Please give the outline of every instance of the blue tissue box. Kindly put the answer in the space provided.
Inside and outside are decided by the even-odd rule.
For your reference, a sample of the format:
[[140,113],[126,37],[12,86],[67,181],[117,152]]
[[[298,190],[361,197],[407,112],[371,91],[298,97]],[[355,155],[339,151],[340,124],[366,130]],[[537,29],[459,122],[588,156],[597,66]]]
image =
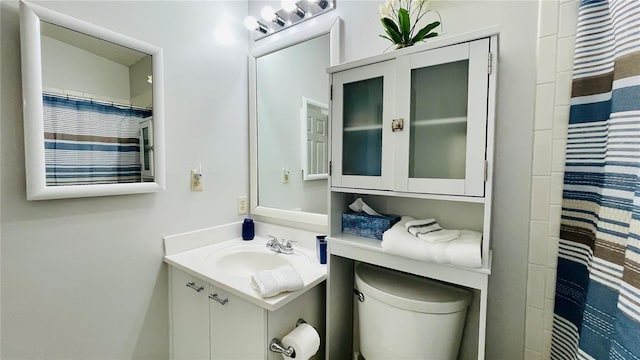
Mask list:
[[342,218],[342,232],[346,234],[350,234],[363,237],[382,240],[382,234],[400,220],[400,217],[395,215],[382,215],[380,216],[370,215],[363,213],[343,213]]

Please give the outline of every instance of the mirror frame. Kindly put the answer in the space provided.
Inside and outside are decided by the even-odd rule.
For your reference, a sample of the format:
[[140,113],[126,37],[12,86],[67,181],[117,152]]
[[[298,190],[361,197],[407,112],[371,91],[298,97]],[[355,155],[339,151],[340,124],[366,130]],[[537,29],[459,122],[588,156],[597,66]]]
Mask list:
[[[310,20],[293,28],[280,32],[262,40],[260,45],[255,45],[250,53],[249,60],[249,143],[250,157],[249,161],[250,171],[250,214],[262,217],[269,218],[281,223],[293,223],[324,227],[328,227],[328,209],[326,214],[319,214],[261,206],[258,203],[258,176],[257,172],[258,166],[257,161],[258,157],[257,140],[257,92],[256,75],[257,58],[322,35],[329,34],[330,52],[330,66],[339,64],[341,59],[340,55],[341,19],[333,12]],[[327,189],[326,196],[329,197],[329,182],[327,182]]]
[[[141,41],[31,3],[20,1],[20,27],[22,78],[23,112],[25,147],[25,159],[27,194],[27,200],[41,200],[157,192],[165,190],[165,181],[163,70],[162,49]],[[44,21],[152,55],[152,70],[153,74],[152,95],[153,102],[154,182],[55,186],[47,186],[46,181],[42,92],[43,88],[41,68],[42,64],[41,52],[40,21]]]

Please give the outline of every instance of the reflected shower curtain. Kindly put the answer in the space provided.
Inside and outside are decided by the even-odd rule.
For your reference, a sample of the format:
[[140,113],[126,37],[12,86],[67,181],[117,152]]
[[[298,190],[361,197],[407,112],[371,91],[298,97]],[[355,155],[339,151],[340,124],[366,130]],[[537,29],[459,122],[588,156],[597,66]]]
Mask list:
[[563,201],[551,354],[551,359],[640,359],[640,79],[640,1],[618,0],[581,0],[579,11],[564,182]]
[[43,95],[43,108],[45,148],[46,181],[48,186],[141,182],[141,171],[139,129],[139,121],[151,115],[151,110],[141,110],[104,104],[82,99],[71,99],[59,96]]

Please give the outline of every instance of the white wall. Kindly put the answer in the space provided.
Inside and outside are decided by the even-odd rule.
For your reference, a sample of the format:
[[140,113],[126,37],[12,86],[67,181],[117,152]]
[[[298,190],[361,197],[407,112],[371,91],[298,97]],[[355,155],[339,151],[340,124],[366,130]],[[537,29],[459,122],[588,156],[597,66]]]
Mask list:
[[[480,0],[458,1],[443,1],[433,0],[433,5],[441,14],[446,34],[457,34],[497,24],[501,26],[498,82],[494,204],[492,230],[493,266],[490,280],[487,340],[487,360],[522,359],[524,350],[525,303],[529,223],[532,144],[534,110],[538,0],[484,1]],[[379,37],[383,32],[379,19],[378,6],[382,4],[383,0],[337,0],[336,11],[344,22],[342,41],[342,61],[350,61],[392,50],[389,42]],[[259,9],[264,3],[279,9],[276,1],[251,1],[249,8],[249,13],[259,18]]]
[[[1,1],[0,57],[1,67],[0,112],[1,202],[1,319],[2,333],[1,354],[4,359],[29,358],[88,359],[162,359],[168,357],[168,314],[167,273],[163,261],[162,236],[241,220],[236,214],[236,197],[248,192],[247,95],[247,37],[241,21],[248,11],[246,2],[230,1],[204,2],[121,2],[105,1],[41,2],[42,5],[162,47],[164,52],[167,176],[167,191],[163,193],[30,202],[26,202],[21,98],[18,1]],[[201,161],[204,169],[204,192],[189,192],[189,170]]]

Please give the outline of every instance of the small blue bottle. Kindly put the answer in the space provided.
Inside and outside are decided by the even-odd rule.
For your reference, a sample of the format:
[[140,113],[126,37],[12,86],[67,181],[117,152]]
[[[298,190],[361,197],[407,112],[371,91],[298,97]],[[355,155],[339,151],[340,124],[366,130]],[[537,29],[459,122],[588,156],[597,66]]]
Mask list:
[[254,238],[255,234],[254,224],[253,220],[249,218],[245,218],[242,225],[242,236],[243,240],[251,240]]
[[326,264],[327,262],[327,246],[326,235],[318,235],[317,237],[316,235],[317,245],[317,253],[320,264]]

